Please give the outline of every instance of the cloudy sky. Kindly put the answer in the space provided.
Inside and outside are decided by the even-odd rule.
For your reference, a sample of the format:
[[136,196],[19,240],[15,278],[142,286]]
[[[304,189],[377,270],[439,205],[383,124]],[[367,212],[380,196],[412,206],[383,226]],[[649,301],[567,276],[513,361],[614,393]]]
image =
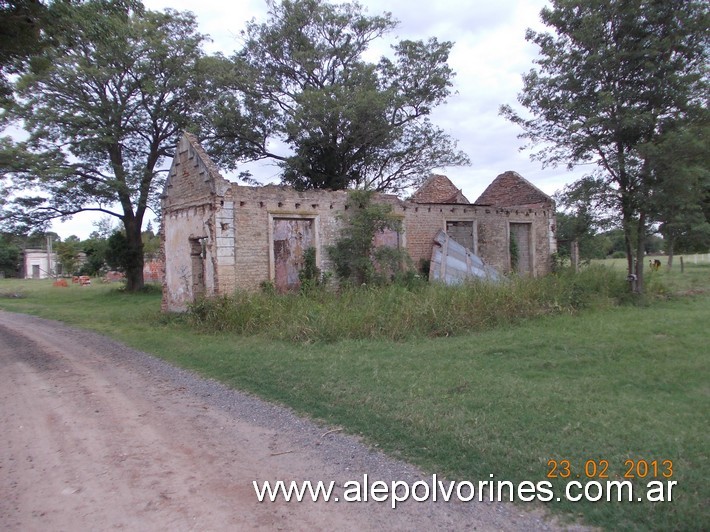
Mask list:
[[[432,121],[458,141],[459,148],[467,153],[472,162],[472,166],[441,169],[473,202],[496,176],[508,170],[515,170],[550,195],[581,175],[581,171],[569,172],[564,167],[543,169],[540,163],[531,161],[528,152],[518,150],[524,141],[516,137],[521,131],[497,113],[501,104],[517,104],[516,98],[522,87],[522,74],[530,69],[537,54],[537,48],[524,40],[526,28],[544,29],[538,14],[548,2],[543,0],[441,0],[424,2],[408,0],[359,0],[371,16],[388,10],[401,23],[391,37],[398,39],[425,39],[431,37],[455,42],[448,64],[456,71],[454,91],[447,104],[435,110]],[[221,52],[228,56],[240,47],[239,34],[247,20],[266,21],[266,7],[265,0],[238,0],[230,2],[219,0],[144,0],[146,7],[155,10],[169,8],[192,11],[196,15],[200,32],[211,36],[212,42],[205,48],[208,53]],[[93,229],[79,215],[74,223],[54,225],[62,238],[74,233],[83,238]],[[275,169],[266,166],[254,171],[256,177],[265,182],[278,182]],[[378,56],[389,52],[388,43],[382,43],[381,47],[373,51]]]

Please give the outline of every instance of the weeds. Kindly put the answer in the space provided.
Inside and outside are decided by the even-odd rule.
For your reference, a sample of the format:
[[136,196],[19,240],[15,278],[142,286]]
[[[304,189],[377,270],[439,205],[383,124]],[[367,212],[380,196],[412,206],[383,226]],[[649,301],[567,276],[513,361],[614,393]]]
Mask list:
[[475,280],[455,287],[436,283],[430,284],[415,276],[406,276],[392,285],[345,288],[338,292],[323,290],[309,290],[294,294],[279,295],[267,289],[259,293],[240,292],[234,295],[202,300],[192,305],[189,318],[197,328],[206,332],[228,331],[248,335],[262,335],[273,339],[299,342],[334,341],[341,339],[380,339],[401,341],[410,338],[452,336],[496,326],[518,323],[527,319],[551,314],[572,313],[584,308],[600,308],[615,305],[622,298],[626,288],[623,274],[608,268],[593,266],[576,275],[566,272],[542,278],[513,277],[497,284]]
[[0,292],[0,298],[15,299],[19,299],[24,298],[27,296],[21,291],[4,291]]
[[[158,293],[136,297],[104,284],[56,290],[49,281],[0,280],[0,291],[25,294],[23,299],[0,298],[0,308],[60,320],[102,333],[226,384],[287,405],[299,412],[356,434],[388,453],[454,480],[488,479],[490,474],[514,482],[545,478],[548,459],[566,459],[583,475],[586,460],[608,460],[610,481],[622,477],[626,460],[673,460],[677,490],[671,503],[551,502],[545,507],[605,530],[705,530],[710,519],[707,502],[708,452],[707,325],[710,320],[710,265],[687,262],[685,272],[661,270],[647,276],[647,307],[620,304],[628,292],[625,261],[618,260],[615,267],[589,266],[576,276],[566,271],[540,279],[509,279],[499,286],[471,284],[457,288],[431,284],[412,277],[411,284],[331,293],[320,289],[305,295],[248,294],[198,303],[192,315],[161,314]],[[412,341],[353,340],[307,343],[311,339],[339,340],[338,331],[356,331],[352,336],[388,338],[400,326],[402,338],[415,331]],[[465,311],[469,321],[489,330],[451,338],[423,338],[458,334]],[[248,334],[199,334],[206,330],[239,330]],[[297,339],[301,343],[272,340],[268,336]],[[635,479],[633,484],[644,491],[646,479]],[[282,323],[292,328],[278,335]]]

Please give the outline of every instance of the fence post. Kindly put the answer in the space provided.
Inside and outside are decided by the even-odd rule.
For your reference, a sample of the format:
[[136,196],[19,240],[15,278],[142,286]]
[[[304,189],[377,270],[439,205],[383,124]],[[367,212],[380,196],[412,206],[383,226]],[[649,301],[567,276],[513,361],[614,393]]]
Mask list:
[[579,243],[576,239],[571,242],[570,249],[570,253],[571,265],[574,272],[577,273],[579,268]]

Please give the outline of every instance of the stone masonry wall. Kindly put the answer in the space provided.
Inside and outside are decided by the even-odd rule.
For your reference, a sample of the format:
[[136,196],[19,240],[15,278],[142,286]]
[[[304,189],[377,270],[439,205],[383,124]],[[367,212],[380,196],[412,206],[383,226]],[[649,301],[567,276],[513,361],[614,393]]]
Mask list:
[[[339,217],[346,212],[347,192],[308,191],[298,192],[287,187],[271,186],[257,188],[234,185],[230,191],[233,195],[235,236],[235,289],[256,289],[262,281],[272,280],[274,275],[271,233],[274,218],[306,218],[314,220],[317,265],[324,271],[332,269],[326,250],[327,246],[334,244],[340,234],[341,222]],[[400,201],[389,197],[384,200],[392,205],[394,214],[402,218],[404,230],[402,241],[417,267],[421,259],[430,260],[434,235],[450,221],[473,221],[476,229],[477,252],[485,262],[502,272],[509,272],[509,223],[531,223],[534,275],[541,275],[548,272],[549,236],[547,229],[548,212],[542,209],[500,209],[484,206],[460,204],[417,204]]]

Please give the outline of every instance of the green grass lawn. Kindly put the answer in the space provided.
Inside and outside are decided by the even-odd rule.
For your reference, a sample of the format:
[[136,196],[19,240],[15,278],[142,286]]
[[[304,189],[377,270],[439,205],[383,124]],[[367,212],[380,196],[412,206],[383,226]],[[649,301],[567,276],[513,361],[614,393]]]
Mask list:
[[[0,297],[0,308],[53,318],[102,332],[165,359],[332,424],[338,425],[395,455],[453,479],[474,481],[494,479],[546,481],[549,460],[569,460],[574,474],[583,474],[586,460],[607,461],[609,480],[621,480],[627,460],[673,460],[673,502],[606,502],[586,503],[550,502],[545,506],[582,522],[610,529],[701,530],[709,524],[708,500],[710,401],[707,328],[710,323],[710,266],[697,265],[684,274],[659,272],[649,282],[664,283],[660,293],[690,293],[695,294],[656,299],[645,304],[584,311],[575,315],[549,316],[453,338],[417,339],[412,341],[354,340],[300,344],[229,333],[201,334],[192,330],[185,319],[159,315],[159,293],[130,296],[106,286],[55,288],[44,282],[0,281],[0,295],[22,294],[22,298]],[[635,480],[639,490],[650,479]]]

